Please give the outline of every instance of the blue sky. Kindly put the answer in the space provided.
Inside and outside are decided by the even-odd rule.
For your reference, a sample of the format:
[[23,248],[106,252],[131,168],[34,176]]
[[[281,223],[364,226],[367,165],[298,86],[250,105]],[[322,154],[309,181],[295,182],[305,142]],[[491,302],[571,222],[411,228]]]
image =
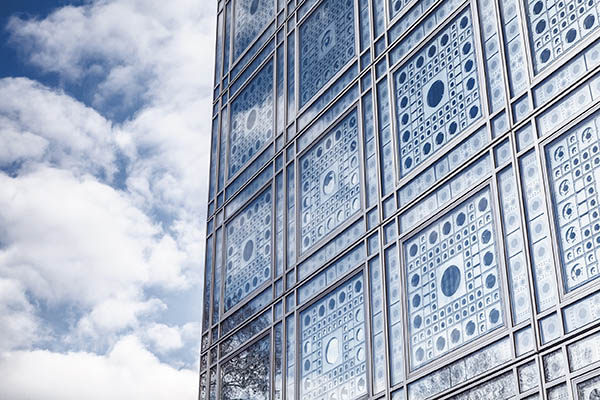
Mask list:
[[214,39],[215,3],[195,0],[2,0],[0,8],[0,244],[0,399],[197,399],[197,369],[200,328],[204,240],[212,92]]

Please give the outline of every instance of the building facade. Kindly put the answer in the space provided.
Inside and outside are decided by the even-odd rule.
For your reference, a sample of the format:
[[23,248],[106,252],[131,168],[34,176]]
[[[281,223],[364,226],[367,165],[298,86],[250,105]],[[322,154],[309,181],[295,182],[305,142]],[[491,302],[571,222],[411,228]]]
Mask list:
[[200,372],[200,399],[314,400],[395,399],[600,399],[600,164],[600,1],[590,0],[219,0]]

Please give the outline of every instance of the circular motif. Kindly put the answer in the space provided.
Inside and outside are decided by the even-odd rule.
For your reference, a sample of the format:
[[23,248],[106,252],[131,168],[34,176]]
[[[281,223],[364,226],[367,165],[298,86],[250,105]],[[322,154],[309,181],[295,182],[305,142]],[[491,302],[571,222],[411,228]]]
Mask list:
[[253,128],[256,122],[257,118],[257,113],[255,109],[252,109],[248,115],[247,117],[246,124],[246,128],[249,130]]
[[444,272],[441,279],[441,288],[442,292],[446,297],[450,297],[456,293],[460,284],[461,280],[461,273],[458,267],[454,265],[450,265]]
[[249,11],[251,15],[255,14],[258,9],[259,1],[260,0],[252,0]]
[[490,312],[489,316],[492,323],[496,323],[499,321],[500,315],[499,311],[496,309],[492,309]]
[[483,260],[485,265],[488,266],[492,264],[493,260],[493,253],[489,251],[484,255],[484,256]]
[[329,195],[333,193],[335,189],[335,174],[333,171],[329,171],[325,176],[324,180],[323,181],[323,192],[325,195]]
[[475,325],[473,321],[469,321],[466,326],[466,331],[467,335],[471,336],[475,331]]
[[436,80],[431,86],[428,91],[427,96],[427,103],[429,107],[433,108],[438,106],[442,99],[444,94],[444,88],[445,90],[444,83],[440,80]]
[[595,22],[595,18],[594,15],[590,14],[591,15],[586,16],[583,22],[585,29],[591,29],[593,26]]
[[570,43],[571,43],[575,40],[577,35],[577,31],[576,30],[572,28],[567,32],[565,37],[567,42]]
[[254,244],[253,240],[248,240],[245,245],[243,251],[243,258],[245,262],[248,262],[252,256],[254,248]]
[[446,341],[445,338],[440,336],[436,341],[436,346],[438,350],[438,351],[442,351],[444,349]]
[[486,281],[486,287],[489,289],[493,288],[496,282],[496,278],[494,274],[491,274],[487,276]]
[[339,356],[339,341],[337,337],[332,337],[329,341],[326,346],[326,362],[329,364],[335,364],[338,362]]

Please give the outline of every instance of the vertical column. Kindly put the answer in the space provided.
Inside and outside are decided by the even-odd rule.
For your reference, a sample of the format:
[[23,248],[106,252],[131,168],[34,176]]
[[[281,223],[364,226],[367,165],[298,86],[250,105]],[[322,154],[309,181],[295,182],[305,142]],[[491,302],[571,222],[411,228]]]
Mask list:
[[393,145],[391,131],[390,105],[389,98],[388,80],[387,76],[377,84],[377,99],[378,121],[379,140],[380,148],[382,193],[384,197],[393,191],[394,187],[394,176]]
[[518,193],[516,183],[516,177],[512,166],[509,166],[497,175],[502,218],[503,223],[506,258],[508,262],[509,285],[511,300],[511,306],[513,322],[515,325],[527,321],[531,315],[531,303],[529,295],[529,290],[526,257],[523,244],[524,240],[520,220],[521,211]]
[[387,291],[388,309],[389,352],[391,384],[392,386],[402,381],[404,372],[403,363],[405,355],[403,350],[402,319],[402,311],[401,290],[403,290],[400,278],[400,267],[397,246],[393,245],[385,250],[386,287]]
[[378,255],[369,262],[369,270],[371,294],[370,298],[371,314],[372,355],[373,389],[373,393],[378,393],[386,388],[386,364],[384,324],[383,307],[384,302],[381,263]]
[[216,244],[215,253],[214,280],[213,293],[213,306],[212,325],[216,324],[219,320],[220,308],[221,284],[222,263],[223,235],[223,229],[219,228],[216,233],[215,240]]

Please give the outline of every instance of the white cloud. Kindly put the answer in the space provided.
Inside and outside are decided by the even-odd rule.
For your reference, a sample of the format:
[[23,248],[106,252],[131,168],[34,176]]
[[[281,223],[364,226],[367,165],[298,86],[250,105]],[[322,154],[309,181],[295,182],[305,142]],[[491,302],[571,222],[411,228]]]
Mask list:
[[197,399],[198,376],[195,371],[183,369],[179,370],[161,362],[151,353],[133,336],[126,336],[116,343],[110,352],[103,356],[91,353],[82,352],[56,353],[43,350],[31,351],[17,351],[0,356],[0,374],[2,381],[0,388],[0,398],[15,400],[35,399],[58,400],[83,399],[89,400],[102,399],[120,400],[141,399]]
[[[173,247],[166,253],[160,244],[165,240],[160,230],[144,213],[132,206],[125,195],[89,176],[76,177],[69,172],[45,167],[40,168],[14,179],[0,173],[0,224],[11,229],[3,229],[0,238],[5,247],[0,251],[0,271],[4,276],[20,280],[36,296],[52,303],[67,301],[84,306],[93,306],[109,298],[127,297],[132,298],[139,297],[141,286],[147,283],[163,283],[168,286],[181,284],[180,263],[181,256]],[[151,268],[150,261],[154,257],[162,257],[161,268]],[[160,278],[152,275],[159,269]],[[159,254],[154,256],[155,248]]]
[[2,328],[2,334],[0,334],[0,354],[5,351],[16,348],[28,347],[30,343],[38,339],[38,322],[33,313],[33,307],[29,302],[24,294],[23,288],[19,281],[0,278],[0,325]]
[[[0,326],[7,327],[0,340],[0,398],[20,399],[121,398],[196,398],[198,383],[196,371],[176,369],[182,365],[191,366],[190,353],[196,360],[200,334],[199,315],[188,315],[189,322],[167,323],[161,317],[173,311],[168,294],[201,290],[211,117],[215,2],[205,5],[193,0],[89,0],[78,6],[61,7],[43,19],[12,18],[8,26],[12,42],[30,64],[59,78],[61,88],[51,88],[27,78],[0,79],[0,168],[22,166],[10,176],[0,173]],[[66,331],[53,331],[60,308],[70,310]],[[51,340],[63,343],[50,348],[72,350],[66,354],[42,350]],[[159,361],[149,350],[161,356]]]
[[16,162],[43,162],[79,173],[89,173],[106,175],[109,180],[116,170],[114,163],[116,146],[114,140],[115,136],[111,123],[92,109],[84,105],[58,90],[53,90],[27,78],[5,78],[0,80],[0,156],[0,166]]

